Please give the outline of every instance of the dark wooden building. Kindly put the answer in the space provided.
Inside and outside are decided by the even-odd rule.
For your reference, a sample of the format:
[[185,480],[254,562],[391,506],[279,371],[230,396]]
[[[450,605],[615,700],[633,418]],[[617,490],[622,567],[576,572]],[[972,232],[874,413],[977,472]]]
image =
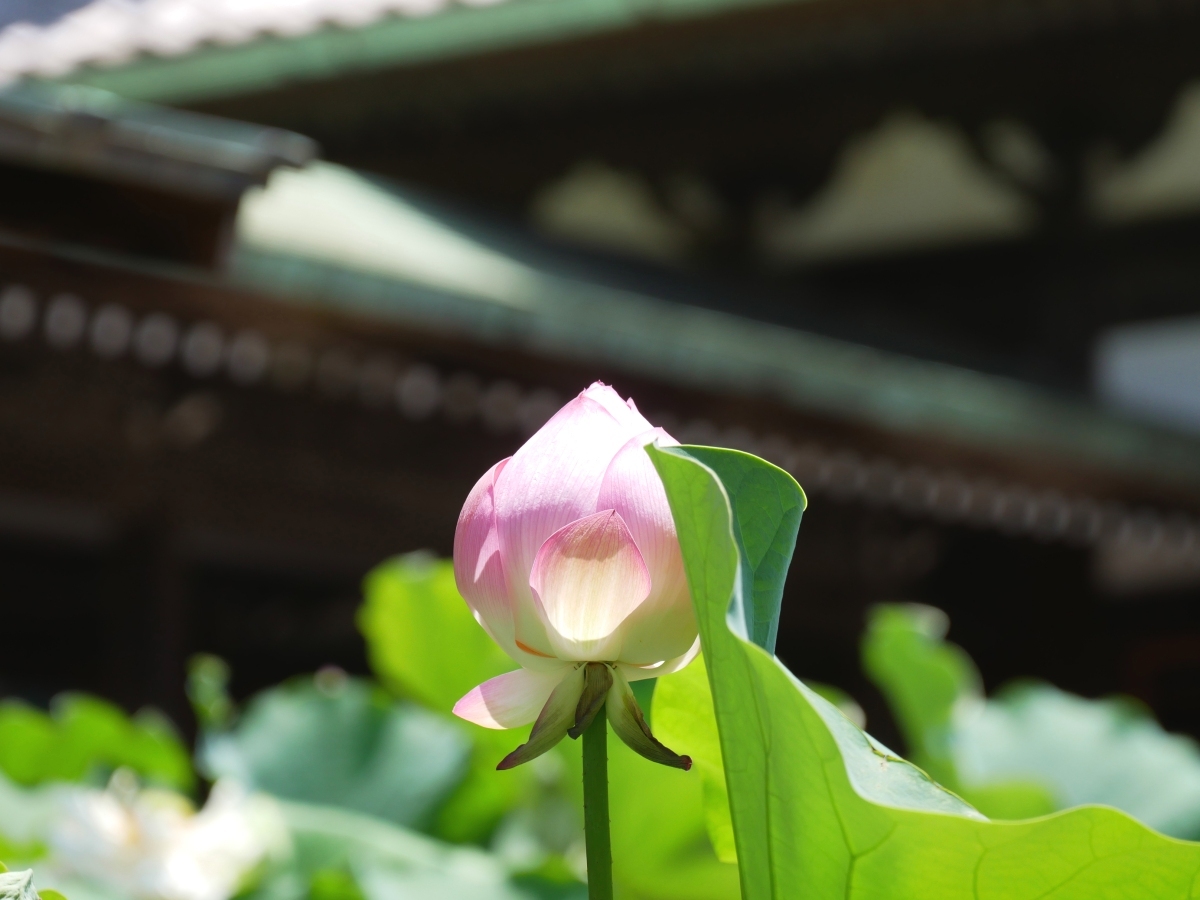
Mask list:
[[[19,84],[0,97],[0,178],[13,187],[0,209],[0,571],[8,624],[27,636],[0,667],[2,689],[41,700],[64,687],[97,690],[132,706],[153,701],[183,719],[183,660],[202,649],[230,659],[239,693],[328,662],[364,667],[354,616],[362,573],[386,555],[424,547],[448,554],[459,505],[475,478],[593,379],[609,381],[682,440],[749,448],[792,470],[811,497],[784,608],[778,652],[796,671],[850,688],[884,740],[893,739],[885,711],[858,670],[856,644],[864,610],[878,600],[917,599],[943,607],[992,688],[1012,676],[1037,675],[1089,696],[1122,690],[1146,699],[1169,727],[1200,734],[1200,441],[1107,412],[1088,397],[1090,352],[1107,327],[1197,309],[1193,212],[1120,218],[1149,192],[1089,180],[1091,149],[1106,140],[1128,156],[1154,140],[1191,72],[1192,7],[1007,4],[892,6],[882,3],[675,4],[656,9],[522,0],[406,18],[403,4],[372,4],[362,23],[325,27],[360,3],[277,34],[292,8],[280,0],[275,26],[202,14],[185,33],[150,32],[132,11],[95,47],[79,24],[93,8],[0,32],[0,70],[76,84]],[[898,190],[932,160],[966,184],[921,219]],[[876,226],[900,204],[899,229],[854,231],[858,197]],[[167,111],[84,89],[86,84],[193,110]],[[315,148],[293,131],[317,138],[329,163],[309,163]],[[658,263],[611,252],[649,250]]]

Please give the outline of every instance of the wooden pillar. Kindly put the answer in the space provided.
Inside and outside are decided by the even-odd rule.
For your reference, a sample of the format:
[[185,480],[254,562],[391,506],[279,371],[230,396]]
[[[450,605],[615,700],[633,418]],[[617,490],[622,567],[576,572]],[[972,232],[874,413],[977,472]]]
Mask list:
[[131,711],[151,704],[169,716],[186,735],[194,728],[184,686],[188,640],[188,588],[169,517],[158,510],[130,520],[114,547],[107,564],[99,601],[106,606],[105,634],[98,636],[104,646],[101,692]]

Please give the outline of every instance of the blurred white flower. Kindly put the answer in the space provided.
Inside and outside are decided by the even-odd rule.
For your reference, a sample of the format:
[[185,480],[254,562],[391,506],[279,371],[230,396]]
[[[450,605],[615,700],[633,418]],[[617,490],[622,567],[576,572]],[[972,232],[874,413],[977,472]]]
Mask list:
[[252,795],[236,782],[220,781],[214,787],[205,806],[197,812],[185,798],[171,792],[140,788],[128,772],[117,772],[106,791],[79,789],[62,794],[64,809],[49,838],[56,868],[96,881],[124,895],[141,900],[227,900],[237,892],[254,869],[287,845],[287,831],[272,800],[262,795]]
[[38,893],[33,884],[33,870],[26,870],[0,873],[0,900],[38,900]]

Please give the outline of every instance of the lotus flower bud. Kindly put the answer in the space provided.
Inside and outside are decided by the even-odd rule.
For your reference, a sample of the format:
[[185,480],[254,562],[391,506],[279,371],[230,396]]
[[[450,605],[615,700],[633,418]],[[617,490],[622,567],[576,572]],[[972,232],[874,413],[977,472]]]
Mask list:
[[512,728],[535,722],[530,741],[501,762],[501,769],[520,764],[548,750],[567,734],[577,737],[603,705],[616,733],[636,751],[665,764],[687,768],[691,762],[662,746],[650,734],[628,683],[674,672],[688,664],[699,651],[699,639],[673,519],[662,484],[644,448],[647,443],[678,444],[664,430],[655,428],[611,388],[597,382],[567,404],[511,457],[496,464],[477,482],[462,510],[455,535],[454,562],[457,585],[480,624],[521,667],[477,686],[456,704],[456,715],[489,728]]

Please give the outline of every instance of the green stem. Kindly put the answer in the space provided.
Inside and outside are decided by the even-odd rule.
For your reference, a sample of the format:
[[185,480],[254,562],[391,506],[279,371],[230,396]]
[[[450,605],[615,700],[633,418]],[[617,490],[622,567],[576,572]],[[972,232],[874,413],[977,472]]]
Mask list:
[[588,877],[588,900],[612,900],[613,894],[608,795],[607,756],[607,723],[606,710],[602,707],[582,735],[585,835]]

